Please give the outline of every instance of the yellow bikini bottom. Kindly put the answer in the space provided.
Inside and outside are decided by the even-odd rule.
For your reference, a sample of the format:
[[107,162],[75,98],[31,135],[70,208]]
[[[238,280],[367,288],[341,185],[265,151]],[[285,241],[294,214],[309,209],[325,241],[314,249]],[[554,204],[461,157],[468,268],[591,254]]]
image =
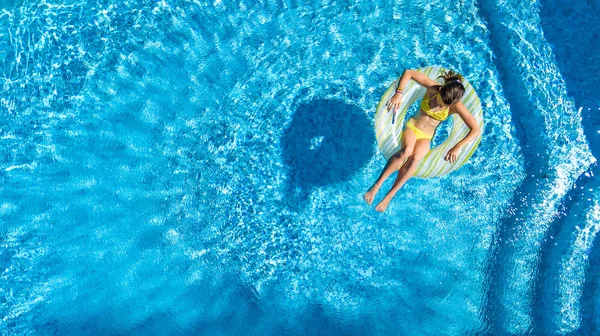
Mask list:
[[[413,131],[416,136],[416,140],[422,139],[426,139],[431,140],[433,136],[433,134],[428,134],[418,129],[414,124],[414,120],[415,119],[411,118],[406,122],[406,127],[407,127]],[[403,131],[402,137],[404,136],[404,132]]]

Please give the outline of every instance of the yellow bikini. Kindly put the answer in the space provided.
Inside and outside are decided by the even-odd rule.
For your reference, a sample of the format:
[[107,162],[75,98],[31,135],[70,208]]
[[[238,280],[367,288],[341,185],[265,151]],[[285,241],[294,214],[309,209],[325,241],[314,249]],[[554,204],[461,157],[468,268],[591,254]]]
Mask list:
[[[447,119],[449,111],[449,107],[443,110],[437,111],[432,112],[429,106],[429,102],[432,98],[436,97],[439,93],[427,99],[427,95],[424,96],[421,102],[420,106],[423,111],[428,115],[433,118],[439,121],[443,121]],[[422,139],[426,139],[431,140],[434,134],[428,134],[418,129],[414,124],[415,120],[411,118],[407,121],[406,126],[414,132],[417,140]]]
[[[416,140],[422,139],[426,139],[431,140],[433,136],[426,133],[418,129],[414,124],[414,120],[415,119],[411,118],[406,122],[406,127],[407,127],[413,131],[416,136]],[[403,131],[402,137],[404,136],[404,132]]]
[[439,93],[427,99],[426,94],[423,98],[420,105],[422,110],[427,114],[433,118],[439,121],[443,121],[447,119],[449,111],[449,107],[443,110],[438,111],[434,111],[432,112],[429,106],[429,101],[438,95],[439,95]]

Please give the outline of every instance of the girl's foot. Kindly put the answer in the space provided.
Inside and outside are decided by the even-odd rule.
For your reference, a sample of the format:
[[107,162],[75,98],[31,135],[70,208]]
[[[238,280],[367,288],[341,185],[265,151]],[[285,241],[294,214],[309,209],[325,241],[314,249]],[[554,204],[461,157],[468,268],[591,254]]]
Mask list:
[[388,199],[388,197],[385,197],[382,201],[381,200],[377,206],[376,205],[376,210],[379,212],[384,212],[387,208],[391,200],[392,199]]
[[366,202],[366,203],[370,205],[373,201],[375,196],[377,193],[379,189],[379,185],[378,187],[375,183],[364,195],[364,199]]

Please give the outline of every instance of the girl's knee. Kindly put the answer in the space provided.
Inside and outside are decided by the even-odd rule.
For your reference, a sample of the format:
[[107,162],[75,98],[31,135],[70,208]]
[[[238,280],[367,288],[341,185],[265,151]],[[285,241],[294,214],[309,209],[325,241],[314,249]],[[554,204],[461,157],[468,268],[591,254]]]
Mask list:
[[418,152],[414,153],[413,153],[411,157],[411,161],[415,164],[419,164],[422,160],[424,157],[426,153]]
[[391,159],[391,164],[396,168],[394,169],[398,169],[406,159],[404,156],[400,155],[401,156],[393,156]]
[[390,156],[389,162],[394,169],[396,170],[400,169],[407,159],[411,157],[413,150],[413,148],[409,147],[404,147],[399,151],[391,157]]
[[403,148],[394,155],[394,157],[399,157],[397,158],[403,157],[401,158],[406,159],[409,157],[413,154],[413,148],[408,146]]
[[401,156],[397,156],[393,157],[391,163],[395,170],[397,170],[401,168],[404,163],[408,160],[409,156],[410,155],[399,155]]

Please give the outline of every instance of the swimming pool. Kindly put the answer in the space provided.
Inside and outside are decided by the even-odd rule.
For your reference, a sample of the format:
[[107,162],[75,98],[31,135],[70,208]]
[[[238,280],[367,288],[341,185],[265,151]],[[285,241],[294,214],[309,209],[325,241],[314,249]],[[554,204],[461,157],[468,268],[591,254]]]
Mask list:
[[[582,18],[599,8],[587,2],[570,3],[570,15],[558,1],[373,1],[351,5],[334,1],[313,1],[309,5],[292,1],[56,1],[21,1],[1,11],[0,57],[2,61],[0,239],[0,328],[2,335],[247,334],[423,335],[593,333],[600,318],[598,283],[600,213],[597,156],[597,117],[600,96],[580,95],[574,87],[588,80],[573,74],[580,64],[570,59],[565,37],[576,25],[566,25],[560,18]],[[486,121],[482,142],[470,161],[459,170],[440,178],[410,180],[383,215],[364,203],[362,196],[384,164],[373,135],[373,114],[383,90],[406,69],[436,64],[462,71],[481,97]]]

